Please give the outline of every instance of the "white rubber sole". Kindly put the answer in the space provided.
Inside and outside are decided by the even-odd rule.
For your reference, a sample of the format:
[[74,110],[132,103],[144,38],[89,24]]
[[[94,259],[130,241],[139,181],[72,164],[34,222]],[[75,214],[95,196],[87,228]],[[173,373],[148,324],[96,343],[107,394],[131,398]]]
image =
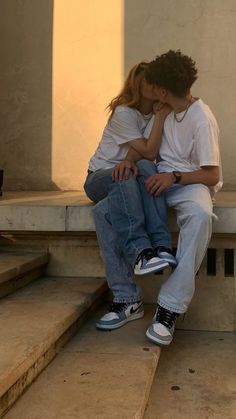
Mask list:
[[122,321],[116,324],[110,325],[96,323],[96,328],[102,330],[112,330],[117,329],[121,327],[127,323],[134,320],[137,320],[143,317],[144,315],[144,311],[142,311],[142,312],[134,314],[131,316],[130,316]]
[[146,334],[147,338],[151,341],[159,346],[166,346],[170,345],[171,341],[172,343],[173,337],[172,337],[170,341],[165,341],[157,339],[159,338],[154,338],[149,332],[147,329]]
[[173,261],[173,259],[168,259],[170,258],[166,257],[162,259],[167,262],[171,267],[176,267],[177,265],[177,261]]
[[151,266],[145,269],[139,269],[135,268],[134,270],[134,274],[139,275],[145,275],[157,272],[162,270],[170,266],[168,262],[163,260],[163,263],[160,263],[162,264],[151,267]]

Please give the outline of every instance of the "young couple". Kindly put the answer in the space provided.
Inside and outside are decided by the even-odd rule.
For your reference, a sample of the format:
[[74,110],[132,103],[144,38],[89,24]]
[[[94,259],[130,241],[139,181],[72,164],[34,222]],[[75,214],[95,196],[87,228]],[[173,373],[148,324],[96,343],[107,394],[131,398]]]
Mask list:
[[[111,114],[96,152],[90,161],[88,174],[84,187],[89,198],[97,204],[94,208],[94,217],[99,244],[103,253],[108,284],[113,293],[114,299],[109,311],[97,323],[97,328],[107,330],[116,329],[128,322],[142,317],[144,313],[141,292],[133,277],[133,273],[141,275],[155,272],[170,265],[175,268],[162,286],[158,295],[156,311],[152,323],[148,328],[146,334],[151,341],[159,345],[167,345],[171,343],[177,317],[188,309],[195,288],[195,275],[202,261],[211,236],[213,215],[212,208],[212,194],[219,189],[222,183],[220,177],[219,131],[216,120],[209,108],[202,100],[191,95],[191,86],[197,78],[197,71],[193,60],[179,51],[171,50],[148,63],[142,63],[132,68],[120,94],[112,100],[109,106]],[[174,207],[178,224],[180,230],[176,258],[172,255],[170,234],[167,227],[167,207]]]

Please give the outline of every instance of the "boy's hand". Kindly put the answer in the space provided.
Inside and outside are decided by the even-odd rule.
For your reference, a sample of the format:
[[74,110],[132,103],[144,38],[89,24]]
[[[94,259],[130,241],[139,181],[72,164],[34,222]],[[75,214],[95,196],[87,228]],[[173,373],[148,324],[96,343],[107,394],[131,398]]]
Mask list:
[[173,174],[170,172],[166,173],[158,173],[149,177],[146,181],[145,184],[147,191],[152,195],[157,196],[161,194],[161,192],[170,186],[174,183]]

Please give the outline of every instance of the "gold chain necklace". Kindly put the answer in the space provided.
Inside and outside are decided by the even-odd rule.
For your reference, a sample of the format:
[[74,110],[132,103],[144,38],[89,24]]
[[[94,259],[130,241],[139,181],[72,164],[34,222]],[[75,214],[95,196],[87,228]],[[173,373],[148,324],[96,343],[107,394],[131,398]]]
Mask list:
[[188,104],[186,109],[182,117],[180,118],[182,119],[178,119],[177,117],[177,113],[174,112],[174,118],[177,123],[178,123],[182,122],[186,115],[190,106],[192,103],[193,96],[192,98],[192,95],[189,103],[190,104]]

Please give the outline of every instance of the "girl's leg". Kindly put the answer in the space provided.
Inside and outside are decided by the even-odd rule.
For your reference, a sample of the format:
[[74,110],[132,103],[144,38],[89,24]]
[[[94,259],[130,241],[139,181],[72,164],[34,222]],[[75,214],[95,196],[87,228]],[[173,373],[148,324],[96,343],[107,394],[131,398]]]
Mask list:
[[137,178],[139,185],[142,197],[145,217],[146,226],[146,230],[150,239],[153,248],[163,246],[171,249],[171,235],[168,229],[167,222],[167,206],[164,192],[158,197],[151,196],[146,189],[145,184],[146,179],[150,176],[157,173],[156,165],[152,162],[147,160],[141,160],[137,162],[139,174]]
[[106,198],[93,207],[93,213],[97,236],[100,248],[102,252],[105,266],[105,269],[108,285],[113,294],[114,302],[122,303],[124,302],[129,303],[136,302],[142,299],[140,288],[135,282],[133,277],[133,273],[130,266],[126,261],[124,257],[120,252],[113,232],[112,227],[108,220],[108,202]]
[[107,196],[110,186],[112,183],[112,170],[114,169],[110,168],[112,169],[103,169],[92,172],[88,174],[84,185],[84,189],[88,197],[95,203],[96,203],[103,199]]
[[138,256],[144,249],[153,248],[146,230],[144,211],[142,203],[142,199],[138,183],[134,176],[130,176],[129,179],[113,182],[108,195],[108,210],[111,224],[116,236],[116,241],[119,247],[133,268],[135,264]]

